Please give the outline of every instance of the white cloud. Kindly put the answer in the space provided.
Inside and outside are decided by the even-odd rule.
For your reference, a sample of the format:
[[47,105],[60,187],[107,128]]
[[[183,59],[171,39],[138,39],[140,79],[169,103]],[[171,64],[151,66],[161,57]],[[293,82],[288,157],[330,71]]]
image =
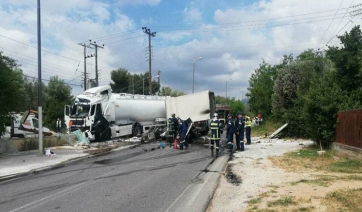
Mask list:
[[[153,40],[153,57],[152,64],[153,72],[161,70],[161,83],[186,92],[191,92],[192,84],[192,60],[202,55],[203,59],[196,62],[195,79],[195,91],[212,90],[221,95],[225,95],[225,81],[232,78],[228,83],[228,95],[239,97],[241,90],[247,91],[249,75],[255,70],[264,58],[266,62],[273,64],[278,63],[283,55],[293,53],[295,56],[308,48],[316,48],[336,11],[320,12],[330,10],[336,10],[340,4],[340,0],[332,0],[322,4],[322,1],[272,0],[255,2],[251,5],[226,9],[216,9],[213,14],[213,20],[208,20],[207,24],[202,22],[206,11],[192,3],[183,9],[184,20],[189,24],[189,30],[183,30],[177,25],[174,31],[157,31],[157,36]],[[113,68],[123,67],[134,73],[143,73],[148,70],[147,53],[148,39],[141,30],[136,28],[141,24],[153,24],[157,26],[158,20],[154,17],[140,19],[142,23],[135,23],[135,17],[123,15],[120,8],[104,1],[86,0],[64,0],[62,1],[42,1],[42,36],[43,49],[65,56],[66,58],[43,52],[43,58],[44,78],[58,74],[61,79],[70,80],[83,72],[83,48],[76,43],[87,41],[91,38],[101,44],[106,44],[104,49],[99,50],[99,63],[103,84],[109,83],[109,71]],[[4,17],[0,27],[0,34],[27,44],[36,46],[36,1],[10,0],[0,2],[0,17]],[[10,40],[0,36],[0,46],[9,50],[1,50],[18,60],[26,74],[36,76],[36,49]],[[161,0],[117,0],[121,6],[126,4],[160,6]],[[319,46],[323,46],[334,34],[341,19],[337,18],[333,22]],[[91,77],[94,77],[94,57],[87,60],[88,64],[87,69]],[[346,0],[340,8],[346,8],[351,4],[352,0]],[[347,22],[349,18],[345,18],[338,29],[342,28]],[[71,82],[80,84],[80,78]],[[331,44],[338,43],[336,38]],[[344,29],[349,30],[350,24]],[[89,54],[95,50],[88,50]],[[328,19],[323,21],[316,20]]]

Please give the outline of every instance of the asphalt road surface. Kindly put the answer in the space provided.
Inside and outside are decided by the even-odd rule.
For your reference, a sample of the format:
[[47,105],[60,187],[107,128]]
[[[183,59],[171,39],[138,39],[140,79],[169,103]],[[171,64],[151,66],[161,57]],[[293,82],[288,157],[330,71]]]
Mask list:
[[145,144],[135,148],[118,151],[105,155],[84,160],[51,170],[29,175],[21,178],[0,182],[0,212],[29,211],[33,212],[50,211],[77,211],[100,211],[104,212],[111,211],[139,212],[146,211],[165,211],[175,199],[179,197],[184,189],[192,183],[196,183],[198,175],[214,160],[210,155],[210,150],[202,145],[193,145],[186,150],[174,150],[170,148],[150,150],[157,144]]

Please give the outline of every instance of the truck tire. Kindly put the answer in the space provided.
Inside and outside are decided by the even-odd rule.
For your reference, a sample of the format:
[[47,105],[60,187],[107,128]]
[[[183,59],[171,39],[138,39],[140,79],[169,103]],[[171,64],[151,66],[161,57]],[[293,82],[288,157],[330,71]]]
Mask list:
[[138,135],[142,134],[142,125],[138,123],[134,123],[136,124],[133,124],[132,129],[132,135],[135,136],[140,136]]

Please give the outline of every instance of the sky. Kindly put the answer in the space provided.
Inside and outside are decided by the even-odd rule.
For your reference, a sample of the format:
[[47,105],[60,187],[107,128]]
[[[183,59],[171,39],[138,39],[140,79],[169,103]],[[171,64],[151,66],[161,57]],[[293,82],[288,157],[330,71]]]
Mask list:
[[[214,91],[216,95],[227,96],[239,99],[246,98],[249,78],[263,60],[273,65],[279,63],[284,54],[296,56],[306,49],[325,50],[327,45],[340,45],[337,36],[349,31],[353,26],[361,23],[361,17],[356,11],[361,8],[362,0],[264,0],[257,1],[247,0],[93,0],[65,0],[59,1],[41,0],[42,78],[46,82],[53,76],[57,76],[71,86],[73,96],[83,91],[82,73],[84,72],[83,56],[83,48],[79,43],[89,44],[90,40],[105,48],[98,48],[98,64],[100,76],[100,86],[111,83],[110,72],[118,68],[125,68],[131,73],[141,74],[149,71],[148,58],[148,36],[142,31],[142,27],[146,27],[157,34],[152,39],[152,75],[156,81],[157,70],[161,71],[161,86],[167,86],[188,93],[192,93],[193,65],[195,61],[194,85],[195,92],[207,90]],[[24,75],[37,77],[37,0],[0,0],[0,50],[4,55],[14,58],[21,65]],[[95,78],[95,58],[87,58],[87,68],[90,78]],[[94,49],[87,49],[87,55],[94,54]]]

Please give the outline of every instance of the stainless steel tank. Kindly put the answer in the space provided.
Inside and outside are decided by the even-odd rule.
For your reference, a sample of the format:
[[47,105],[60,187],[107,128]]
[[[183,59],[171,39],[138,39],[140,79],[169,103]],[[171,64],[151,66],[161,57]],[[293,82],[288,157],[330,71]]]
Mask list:
[[114,106],[115,120],[116,124],[127,124],[131,123],[138,122],[142,124],[152,124],[156,118],[166,118],[166,106],[164,97],[154,96],[135,95],[127,94],[119,94],[113,93],[109,102],[113,102]]

